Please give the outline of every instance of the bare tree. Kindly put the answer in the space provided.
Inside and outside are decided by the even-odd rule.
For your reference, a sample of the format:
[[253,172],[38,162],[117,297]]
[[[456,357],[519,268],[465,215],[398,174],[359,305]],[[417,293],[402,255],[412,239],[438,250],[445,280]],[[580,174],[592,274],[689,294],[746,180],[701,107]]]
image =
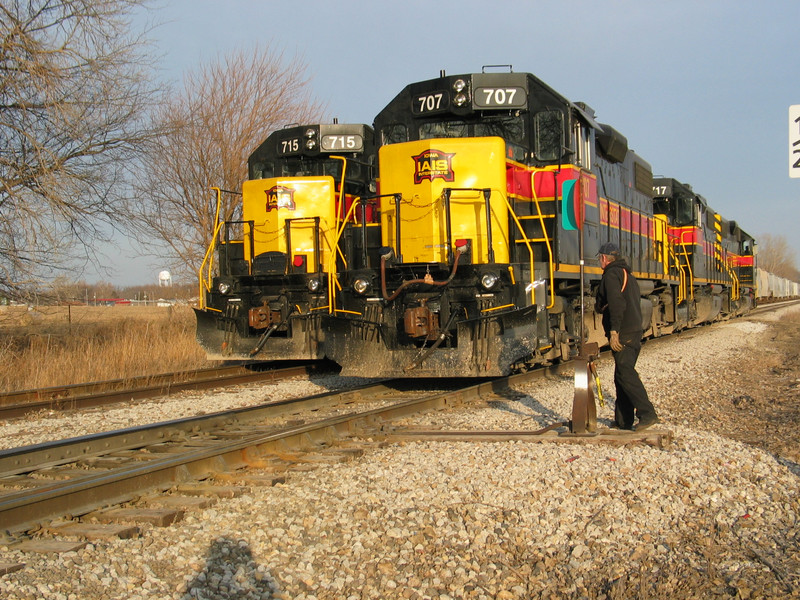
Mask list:
[[[304,62],[298,56],[287,61],[282,53],[263,47],[233,53],[199,68],[185,77],[182,92],[161,106],[155,114],[155,126],[168,132],[149,144],[146,157],[137,176],[139,187],[133,211],[143,240],[155,238],[158,248],[151,247],[161,258],[172,259],[171,270],[184,275],[196,273],[212,236],[216,202],[210,186],[238,192],[247,176],[247,158],[270,132],[291,122],[306,122],[319,120],[324,109],[320,102],[312,99]],[[240,214],[241,200],[239,196],[227,194],[223,196],[222,217],[229,220]]]
[[790,247],[785,237],[781,235],[763,234],[758,238],[758,267],[775,275],[797,281],[800,275],[796,266],[794,253]]
[[147,5],[148,0],[0,0],[0,293],[15,294],[45,274],[76,266],[75,259],[91,260],[93,243],[116,224],[122,168],[150,132],[141,127],[141,119],[154,95],[146,32],[133,33],[133,15]]

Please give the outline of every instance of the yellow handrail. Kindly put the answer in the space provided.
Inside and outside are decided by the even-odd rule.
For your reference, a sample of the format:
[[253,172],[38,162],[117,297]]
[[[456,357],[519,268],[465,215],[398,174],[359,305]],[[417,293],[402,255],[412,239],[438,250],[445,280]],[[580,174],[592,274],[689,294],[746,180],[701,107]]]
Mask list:
[[735,272],[725,260],[725,267],[728,274],[731,279],[731,300],[738,300],[740,297],[740,283],[738,277]]
[[[343,161],[342,174],[340,183],[339,202],[339,207],[344,207],[344,198],[345,184],[347,164],[347,158],[337,155],[331,155],[329,158],[337,159]],[[339,218],[340,209],[336,211],[335,220],[335,227],[338,228]]]
[[[529,251],[531,284],[533,285],[534,269],[534,254],[533,249],[518,217],[514,211],[506,195],[500,190],[492,188],[491,193],[498,192],[508,208],[509,212],[523,237],[521,241],[525,243]],[[535,287],[531,285],[531,303],[535,305]],[[488,217],[490,220],[494,210],[490,204],[490,209],[491,213]],[[551,298],[552,302],[547,308],[552,308],[554,304],[554,298]],[[492,223],[487,221],[487,232]],[[470,188],[470,191],[476,191],[480,192],[482,190]],[[541,211],[539,211],[540,219],[541,221]],[[551,281],[552,279],[552,268],[551,270]],[[493,250],[489,247],[488,251]],[[549,245],[549,240],[545,240],[547,241]],[[546,238],[546,230],[545,235]]]
[[687,298],[687,291],[686,274],[680,263],[680,259],[678,255],[671,244],[667,246],[668,252],[667,261],[670,257],[673,261],[679,277],[678,299],[677,300],[679,304]]
[[353,202],[340,227],[339,215],[345,201],[345,188],[347,164],[347,158],[337,155],[331,155],[329,158],[341,160],[343,164],[340,183],[339,198],[339,209],[335,210],[334,229],[336,235],[331,248],[327,275],[328,283],[328,314],[335,312],[335,288],[341,287],[336,279],[336,265],[335,267],[337,253],[341,258],[346,269],[347,261],[346,257],[339,246],[339,240],[344,230],[344,227],[348,220],[357,201]]
[[679,243],[675,245],[680,246],[681,252],[678,253],[679,259],[681,254],[682,254],[685,260],[685,270],[688,275],[688,281],[686,284],[686,293],[684,297],[693,300],[694,278],[691,261],[687,249],[688,246],[695,245],[691,242],[685,242],[684,239],[687,234],[692,234],[692,231],[682,231]]
[[[513,209],[506,195],[501,192],[500,193],[512,217],[520,232],[523,236],[523,240],[529,252],[530,263],[529,264],[530,271],[531,287],[530,291],[531,295],[531,305],[535,304],[535,288],[533,284],[534,280],[534,254],[533,249],[528,239],[520,220]],[[548,305],[547,308],[552,308],[554,302],[553,298],[553,304]],[[552,270],[551,272],[551,282],[552,280]],[[545,238],[547,237],[545,231]]]
[[[677,304],[679,304],[687,298],[687,278],[686,271],[681,265],[680,257],[677,251],[678,242],[673,243],[674,236],[671,236],[667,230],[667,219],[665,215],[654,215],[654,242],[656,249],[656,256],[663,265],[663,275],[671,278],[670,269],[671,264],[674,268],[679,281],[678,289]],[[691,268],[684,248],[684,253],[687,259],[687,267],[690,273]]]
[[[335,264],[336,260],[336,250],[341,254],[345,267],[347,264],[346,259],[339,249],[339,241],[344,231],[345,227],[349,221],[356,207],[361,205],[362,201],[360,197],[356,197],[353,201],[339,227],[337,222],[336,236],[333,243],[334,250],[330,253],[330,263],[328,267],[329,314],[336,312],[336,304],[335,299],[334,286],[341,287],[335,277],[337,273]],[[364,222],[363,226],[367,225]]]
[[[213,263],[213,257],[214,251],[220,230],[223,224],[219,219],[221,208],[221,188],[217,187],[210,187],[216,192],[217,200],[214,221],[214,233],[199,270],[199,307],[201,310],[205,308],[205,292],[211,290]],[[207,267],[207,283],[204,279],[204,271]]]
[[[537,213],[542,229],[543,236],[548,253],[549,276],[550,292],[550,300],[546,308],[549,309],[555,305],[555,295],[553,290],[554,280],[554,262],[552,249],[545,225],[544,219],[535,189],[535,177],[536,171],[531,174],[531,190],[533,199],[537,209]],[[531,282],[532,284],[534,275],[533,270],[531,270]],[[532,261],[533,256],[531,252]]]

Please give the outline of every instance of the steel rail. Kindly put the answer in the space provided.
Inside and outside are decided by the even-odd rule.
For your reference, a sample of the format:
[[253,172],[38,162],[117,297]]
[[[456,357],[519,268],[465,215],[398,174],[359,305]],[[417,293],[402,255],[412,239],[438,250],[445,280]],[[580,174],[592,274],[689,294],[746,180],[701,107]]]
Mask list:
[[125,450],[144,447],[151,444],[163,443],[178,439],[187,434],[246,424],[274,417],[302,411],[312,411],[335,404],[347,404],[363,400],[365,394],[377,395],[393,389],[381,383],[343,391],[321,393],[303,398],[282,400],[209,414],[132,427],[10,449],[0,450],[0,479],[29,471],[61,465],[81,459],[87,459]]
[[[266,455],[294,449],[304,450],[331,445],[335,440],[361,430],[380,427],[386,421],[430,410],[448,408],[505,388],[512,382],[517,383],[563,371],[569,365],[560,365],[492,380],[456,390],[429,394],[423,397],[395,402],[383,407],[328,418],[312,423],[256,432],[234,440],[216,440],[206,446],[168,454],[101,472],[87,471],[87,475],[66,480],[52,481],[31,489],[0,496],[0,530],[14,533],[36,528],[46,521],[66,515],[79,516],[106,505],[128,501],[152,490],[165,490],[178,484],[206,478],[216,473],[262,463]],[[251,422],[282,410],[283,414],[300,408],[313,409],[322,405],[369,400],[371,396],[389,393],[396,395],[404,393],[384,384],[347,391],[319,395],[297,401],[284,401],[262,406],[102,434],[0,452],[0,476],[11,476],[38,468],[73,462],[77,459],[106,454],[122,448],[143,447],[151,440],[164,443],[170,436],[170,431],[188,431],[202,425]]]
[[199,390],[265,381],[274,381],[308,374],[320,367],[313,364],[276,369],[254,370],[238,365],[107,381],[45,388],[0,394],[0,419],[11,419],[42,410],[71,410],[94,407],[133,400],[145,399],[184,391]]
[[[427,411],[454,407],[512,385],[567,372],[573,369],[572,363],[560,363],[552,366],[487,381],[460,389],[397,402],[382,407],[319,420],[313,423],[251,432],[236,439],[215,440],[199,448],[195,446],[180,452],[155,455],[152,459],[98,472],[87,471],[87,475],[66,480],[49,482],[30,490],[15,492],[0,497],[0,530],[14,533],[38,527],[45,521],[64,516],[80,516],[109,504],[128,501],[154,490],[165,490],[188,481],[204,479],[216,473],[266,463],[270,454],[279,454],[294,449],[304,450],[324,448],[343,438],[383,428],[387,421]],[[348,391],[319,395],[295,401],[282,401],[265,405],[130,429],[0,452],[0,476],[8,477],[46,466],[69,464],[80,458],[98,456],[124,448],[140,448],[151,443],[162,443],[175,437],[175,432],[195,432],[198,428],[225,425],[238,425],[276,414],[334,404],[359,401],[388,392],[402,393],[384,383]]]

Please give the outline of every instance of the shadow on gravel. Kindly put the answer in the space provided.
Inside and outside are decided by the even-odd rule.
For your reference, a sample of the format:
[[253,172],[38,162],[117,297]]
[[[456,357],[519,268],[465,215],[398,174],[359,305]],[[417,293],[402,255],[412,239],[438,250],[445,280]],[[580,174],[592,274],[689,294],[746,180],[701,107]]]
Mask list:
[[800,464],[785,458],[775,455],[778,462],[782,465],[789,469],[795,476],[800,476]]
[[275,588],[273,578],[266,572],[259,571],[247,542],[243,540],[234,540],[222,537],[218,539],[210,546],[205,567],[189,584],[181,600],[208,600],[224,598],[234,598],[244,600],[270,598]]
[[[496,409],[519,415],[524,421],[533,420],[539,425],[545,427],[557,422],[562,422],[570,417],[564,415],[560,415],[556,412],[540,403],[533,397],[522,394],[513,390],[502,390],[495,393],[500,396],[506,399],[502,400],[494,400],[487,403]],[[522,406],[531,410],[534,414],[521,409]]]

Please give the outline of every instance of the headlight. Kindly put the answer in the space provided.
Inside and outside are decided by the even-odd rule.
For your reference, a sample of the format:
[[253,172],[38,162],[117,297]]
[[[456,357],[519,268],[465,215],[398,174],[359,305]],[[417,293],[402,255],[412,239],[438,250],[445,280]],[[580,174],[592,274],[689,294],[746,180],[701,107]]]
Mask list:
[[363,278],[359,278],[354,281],[352,288],[355,292],[362,295],[368,293],[371,287],[370,280]]
[[317,144],[316,140],[312,139],[310,139],[306,141],[305,145],[307,150],[313,150],[315,149]]
[[316,292],[320,290],[321,286],[321,281],[317,279],[310,279],[307,283],[307,288],[311,293]]
[[484,289],[489,290],[495,287],[499,280],[499,276],[494,273],[490,272],[482,275],[481,280],[481,285]]
[[460,107],[466,104],[467,100],[467,95],[463,93],[459,93],[455,96],[454,100],[454,104],[459,107]]
[[466,82],[462,79],[457,79],[453,84],[453,88],[455,92],[462,92],[466,87]]
[[310,139],[316,136],[316,132],[314,129],[310,128],[305,131],[305,136]]
[[218,290],[221,294],[225,295],[229,293],[231,289],[231,284],[227,282],[220,282],[218,285]]

